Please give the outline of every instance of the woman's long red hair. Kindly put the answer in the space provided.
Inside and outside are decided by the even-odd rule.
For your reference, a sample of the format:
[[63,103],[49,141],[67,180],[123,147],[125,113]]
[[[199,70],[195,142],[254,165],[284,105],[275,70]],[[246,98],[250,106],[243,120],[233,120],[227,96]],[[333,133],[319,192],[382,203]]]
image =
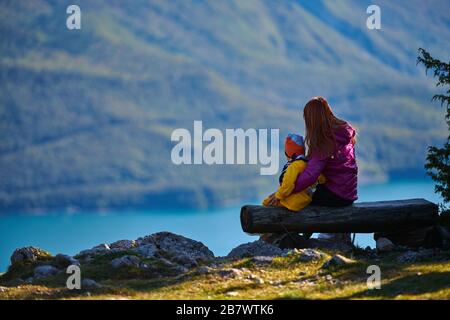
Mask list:
[[330,156],[334,153],[336,146],[334,131],[336,127],[347,124],[346,122],[338,118],[334,115],[332,110],[325,98],[321,97],[314,97],[305,105],[303,113],[306,129],[305,143],[308,145],[308,157],[313,153],[316,153],[322,156]]

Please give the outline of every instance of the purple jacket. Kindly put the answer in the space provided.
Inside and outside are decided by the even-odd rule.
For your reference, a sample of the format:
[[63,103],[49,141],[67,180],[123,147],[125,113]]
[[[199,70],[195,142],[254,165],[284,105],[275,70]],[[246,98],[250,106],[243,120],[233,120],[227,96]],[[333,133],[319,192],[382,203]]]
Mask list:
[[356,131],[348,124],[335,128],[334,132],[336,141],[336,151],[331,157],[322,157],[316,154],[312,154],[305,170],[298,175],[294,192],[299,192],[314,184],[321,173],[325,176],[326,180],[325,186],[336,195],[346,200],[357,200],[357,174],[358,170],[355,157],[354,146],[351,140],[355,137]]

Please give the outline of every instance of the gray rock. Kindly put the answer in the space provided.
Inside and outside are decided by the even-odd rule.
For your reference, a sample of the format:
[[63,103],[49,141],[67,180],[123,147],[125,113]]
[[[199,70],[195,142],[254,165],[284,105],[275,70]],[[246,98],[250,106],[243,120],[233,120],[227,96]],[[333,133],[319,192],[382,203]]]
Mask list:
[[7,287],[0,286],[0,293],[6,292],[10,289]]
[[165,265],[168,270],[169,268],[173,271],[175,271],[178,273],[184,273],[190,270],[188,268],[173,261],[171,261],[163,257],[159,257],[158,259],[160,263],[166,264]]
[[196,259],[191,256],[186,255],[182,254],[180,254],[173,257],[172,256],[173,261],[178,264],[187,268],[192,268],[198,266],[198,263]]
[[381,237],[376,240],[376,247],[377,251],[382,252],[389,252],[395,249],[395,244],[387,238]]
[[252,258],[253,259],[251,260],[257,264],[269,264],[273,262],[274,257],[268,256],[256,256]]
[[259,256],[282,256],[287,254],[288,250],[283,250],[278,247],[268,243],[262,240],[258,240],[256,241],[247,243],[240,245],[232,250],[227,256],[229,258],[239,258]]
[[146,271],[150,272],[154,275],[159,275],[163,276],[169,273],[172,275],[176,274],[177,275],[183,274],[190,270],[185,267],[180,265],[163,257],[155,257],[154,263],[150,263],[142,262],[139,264],[139,268]]
[[112,251],[117,252],[123,251],[130,250],[137,247],[138,246],[136,241],[134,240],[121,240],[111,243],[109,246]]
[[52,256],[46,251],[36,247],[28,246],[30,247],[25,247],[17,249],[14,251],[10,259],[12,265],[23,262],[34,262],[42,258],[47,258]]
[[103,243],[98,245],[92,248],[95,249],[99,251],[109,251],[110,249],[109,245],[105,243]]
[[55,267],[51,265],[41,265],[43,266],[39,266],[34,269],[34,278],[38,279],[43,278],[45,278],[56,274],[60,272],[60,270]]
[[338,255],[335,255],[329,260],[322,265],[321,269],[328,269],[332,267],[336,267],[346,265],[352,264],[356,262],[356,261],[353,260],[345,257],[341,255],[337,254]]
[[243,270],[238,269],[234,268],[225,268],[227,269],[222,269],[218,271],[218,275],[223,278],[242,278],[244,274]]
[[112,260],[111,263],[110,263],[113,268],[117,268],[125,266],[132,266],[139,267],[140,259],[136,256],[130,255],[126,255]]
[[110,248],[108,244],[100,244],[90,249],[84,250],[77,254],[75,257],[85,258],[87,257],[91,257],[96,255],[100,255],[110,253]]
[[177,264],[163,257],[159,257],[158,260],[159,262],[164,264],[165,266],[170,267],[176,266]]
[[259,284],[261,285],[265,283],[263,279],[258,277],[256,277],[252,279],[254,283]]
[[287,252],[286,256],[291,256],[296,255],[300,253],[300,250],[296,248],[292,248],[294,249],[289,249]]
[[268,283],[271,285],[279,287],[283,287],[284,285],[282,280],[277,280],[273,281],[269,280]]
[[256,275],[252,274],[251,274],[247,276],[248,279],[257,284],[264,284],[265,282],[264,280]]
[[75,265],[80,266],[80,262],[76,259],[70,256],[62,254],[57,254],[54,258],[53,262],[57,268],[66,268],[71,265]]
[[207,274],[211,273],[214,269],[207,266],[201,266],[197,268],[196,273],[199,274]]
[[401,263],[408,263],[415,262],[419,257],[420,256],[418,252],[413,251],[409,250],[401,255],[397,258],[397,261]]
[[158,251],[158,254],[171,257],[171,259],[184,266],[189,268],[197,266],[201,262],[207,262],[214,259],[214,254],[203,243],[178,235],[168,232],[161,232],[137,239],[138,246],[151,244],[155,245]]
[[94,280],[86,278],[81,281],[81,288],[84,289],[93,289],[99,288],[103,287]]
[[304,285],[304,287],[311,286],[316,286],[317,284],[314,280],[306,279],[300,279],[293,282],[303,287]]
[[140,263],[139,266],[140,269],[147,270],[151,269],[149,265],[145,263]]
[[339,282],[339,280],[332,277],[334,276],[330,275],[326,275],[325,278],[326,281],[332,284],[335,284]]
[[147,243],[149,244],[144,244],[137,247],[132,250],[132,251],[137,253],[145,257],[154,257],[156,254],[158,250],[158,249],[155,244],[151,243]]
[[181,265],[177,265],[172,269],[175,270],[177,273],[182,274],[186,273],[190,270],[188,268]]
[[322,253],[313,249],[308,249],[310,248],[306,249],[300,249],[299,252],[298,260],[302,262],[309,262],[322,259],[325,255]]

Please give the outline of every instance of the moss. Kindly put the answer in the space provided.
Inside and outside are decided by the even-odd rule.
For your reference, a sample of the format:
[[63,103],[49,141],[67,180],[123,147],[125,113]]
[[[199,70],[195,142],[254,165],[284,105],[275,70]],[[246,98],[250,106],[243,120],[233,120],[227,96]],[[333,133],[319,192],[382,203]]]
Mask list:
[[24,261],[18,262],[12,265],[10,265],[6,273],[2,274],[0,277],[0,284],[6,284],[10,281],[14,279],[20,279],[24,280],[34,275],[34,269],[40,265],[51,264],[53,258],[51,254],[47,252],[43,251],[41,252],[44,253],[39,255],[38,260],[32,262],[30,261]]
[[36,265],[31,263],[18,263],[10,266],[5,274],[1,276],[0,281],[0,283],[4,284],[11,280],[19,278],[20,279],[25,279],[30,277],[33,276],[33,271]]
[[[164,263],[160,259],[152,258],[146,258],[139,254],[129,250],[126,251],[96,256],[92,261],[82,264],[81,270],[84,277],[91,278],[96,280],[117,279],[149,279],[161,276],[169,276],[178,274],[175,268]],[[133,255],[139,257],[142,263],[149,265],[147,269],[140,268],[135,266],[122,266],[117,268],[113,268],[110,261],[126,255]]]

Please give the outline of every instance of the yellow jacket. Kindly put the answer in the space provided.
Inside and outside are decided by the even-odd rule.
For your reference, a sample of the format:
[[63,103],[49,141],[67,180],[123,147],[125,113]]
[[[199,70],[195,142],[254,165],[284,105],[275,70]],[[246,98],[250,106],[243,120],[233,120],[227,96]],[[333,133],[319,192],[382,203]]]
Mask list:
[[[312,187],[297,193],[292,193],[295,187],[295,183],[299,174],[304,171],[307,165],[307,162],[303,160],[296,160],[291,163],[287,168],[284,175],[282,183],[279,188],[275,194],[275,197],[279,200],[281,205],[286,208],[292,211],[298,211],[306,207],[312,200]],[[325,183],[325,177],[321,174],[317,182],[322,184]],[[268,205],[269,197],[263,200],[263,205]]]

